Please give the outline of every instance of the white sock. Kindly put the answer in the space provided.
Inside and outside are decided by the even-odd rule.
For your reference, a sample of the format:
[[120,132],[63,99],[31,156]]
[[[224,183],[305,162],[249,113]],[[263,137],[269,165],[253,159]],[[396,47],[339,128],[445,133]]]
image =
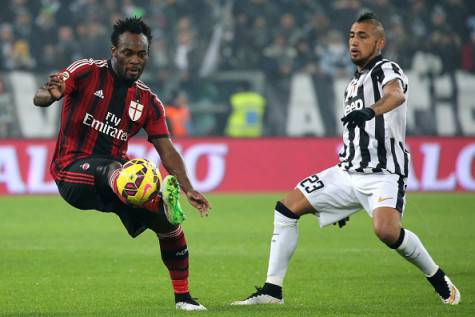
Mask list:
[[397,252],[407,260],[412,263],[420,269],[427,277],[431,276],[435,274],[439,268],[427,251],[418,237],[412,232],[404,228],[405,233],[404,238],[401,244],[397,249]]
[[283,285],[283,281],[287,271],[290,260],[297,246],[298,232],[297,219],[289,218],[277,211],[274,211],[274,230],[272,238],[270,252],[268,269],[266,282],[281,286]]

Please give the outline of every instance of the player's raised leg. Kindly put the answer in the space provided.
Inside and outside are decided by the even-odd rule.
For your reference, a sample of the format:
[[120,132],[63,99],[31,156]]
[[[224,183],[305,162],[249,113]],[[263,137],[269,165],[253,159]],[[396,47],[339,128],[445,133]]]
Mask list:
[[418,237],[412,232],[400,226],[401,216],[398,210],[388,207],[378,207],[373,212],[373,225],[374,231],[380,240],[391,248],[396,250],[400,255],[413,264],[423,273],[434,288],[444,304],[457,305],[460,301],[460,293],[455,286],[440,267],[436,264]]
[[117,180],[122,169],[123,165],[118,161],[114,161],[103,165],[97,165],[95,172],[95,177],[97,184],[101,187],[109,187],[112,191],[122,203],[129,205],[126,200],[119,192],[117,184]]
[[302,214],[312,213],[316,212],[299,189],[294,189],[281,201],[277,202],[274,212],[274,229],[271,242],[267,278],[265,284],[254,293],[243,300],[233,302],[232,305],[276,304],[284,304],[282,293],[283,282],[292,256],[297,246],[298,236],[298,220]]

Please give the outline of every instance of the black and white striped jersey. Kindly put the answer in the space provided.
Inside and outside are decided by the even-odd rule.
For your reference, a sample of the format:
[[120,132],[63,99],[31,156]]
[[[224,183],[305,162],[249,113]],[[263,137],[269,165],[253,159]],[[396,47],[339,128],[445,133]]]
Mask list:
[[343,130],[343,139],[344,145],[340,155],[340,166],[346,170],[365,173],[387,172],[407,177],[408,173],[409,153],[406,148],[405,141],[408,80],[400,67],[395,62],[376,56],[361,72],[357,72],[346,88],[344,96],[344,116],[352,111],[371,106],[382,97],[384,85],[395,79],[399,79],[406,98],[405,102],[391,111],[378,116],[355,127],[345,126]]

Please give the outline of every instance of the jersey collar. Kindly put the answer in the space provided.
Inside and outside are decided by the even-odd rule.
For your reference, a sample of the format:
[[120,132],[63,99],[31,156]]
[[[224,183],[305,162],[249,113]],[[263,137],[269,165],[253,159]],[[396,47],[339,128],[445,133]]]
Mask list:
[[373,68],[376,64],[377,63],[383,59],[382,55],[378,55],[373,58],[373,59],[369,61],[361,71],[356,70],[354,75],[355,75],[356,78],[358,78],[367,70],[369,70]]

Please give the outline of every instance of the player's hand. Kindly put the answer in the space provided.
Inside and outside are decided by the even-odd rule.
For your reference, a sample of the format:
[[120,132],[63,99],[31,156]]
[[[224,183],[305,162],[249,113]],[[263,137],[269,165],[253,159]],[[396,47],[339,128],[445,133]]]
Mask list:
[[211,206],[210,204],[203,194],[195,190],[191,190],[186,193],[186,195],[188,200],[190,204],[198,210],[201,216],[207,216],[209,211],[210,208],[211,210]]
[[373,109],[369,107],[368,108],[364,108],[359,110],[355,110],[351,112],[340,120],[343,122],[343,125],[348,124],[348,127],[354,127],[366,121],[370,120],[375,117],[375,113]]
[[349,217],[345,217],[345,218],[338,221],[334,223],[333,224],[333,225],[337,225],[338,223],[339,228],[341,228],[346,225],[346,224],[349,220]]
[[49,76],[49,80],[46,84],[46,88],[55,100],[59,100],[64,94],[65,88],[65,84],[62,73],[54,73]]

